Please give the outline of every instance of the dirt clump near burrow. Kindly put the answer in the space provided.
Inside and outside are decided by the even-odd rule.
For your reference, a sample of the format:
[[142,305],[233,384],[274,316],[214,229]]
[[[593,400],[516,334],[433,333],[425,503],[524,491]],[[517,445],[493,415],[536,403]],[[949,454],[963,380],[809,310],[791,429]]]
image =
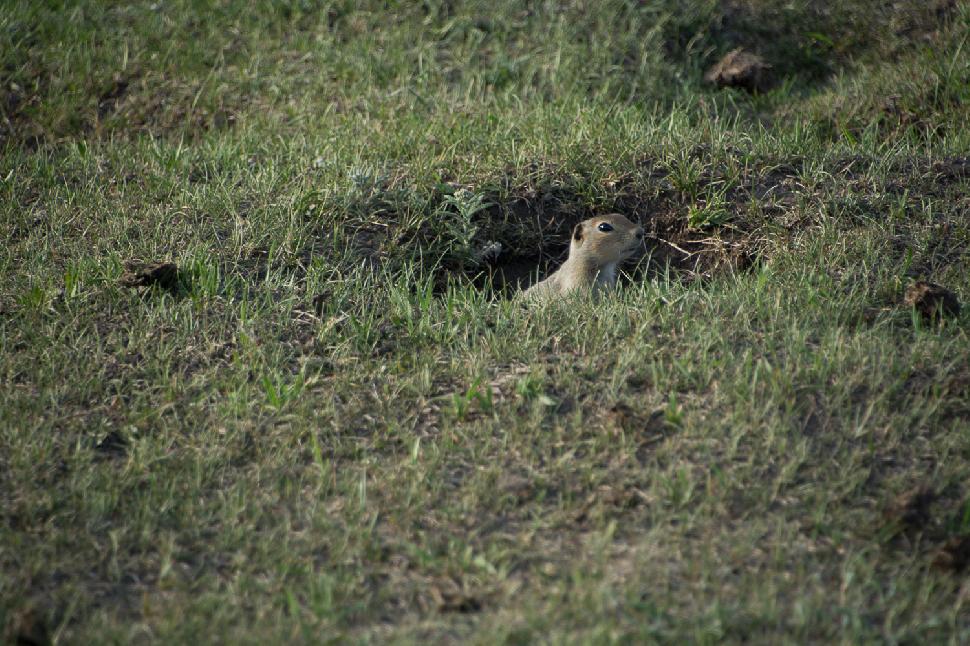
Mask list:
[[934,283],[923,281],[917,281],[906,289],[903,300],[904,305],[915,308],[925,320],[929,321],[943,317],[958,316],[961,310],[961,306],[956,294],[944,287]]
[[767,64],[760,56],[746,51],[741,48],[736,48],[727,54],[707,71],[704,80],[721,88],[729,87],[742,89],[751,92],[765,92],[772,84],[771,65]]
[[898,523],[901,529],[906,531],[923,529],[930,523],[933,517],[931,511],[932,506],[940,497],[937,491],[927,487],[916,487],[901,494],[894,499],[885,510],[884,515],[887,521]]
[[147,263],[136,261],[129,261],[125,263],[126,270],[118,282],[121,286],[131,288],[145,287],[147,288],[156,287],[173,293],[181,291],[185,282],[183,273],[174,262],[159,262]]
[[936,567],[958,574],[965,572],[970,566],[970,535],[951,537],[939,550],[934,558],[933,563]]

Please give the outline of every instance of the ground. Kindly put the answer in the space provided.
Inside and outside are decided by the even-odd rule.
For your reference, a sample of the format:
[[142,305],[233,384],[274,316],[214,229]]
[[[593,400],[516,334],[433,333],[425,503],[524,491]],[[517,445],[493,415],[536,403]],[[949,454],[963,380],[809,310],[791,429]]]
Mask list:
[[[701,0],[522,2],[275,0],[258,9],[234,0],[111,3],[18,0],[0,13],[0,632],[20,643],[347,641],[383,643],[842,642],[966,643],[970,638],[970,161],[970,8],[959,2]],[[525,307],[514,292],[561,262],[574,222],[614,210],[642,222],[648,250],[609,297]],[[758,81],[724,87],[705,81],[705,72],[738,48],[759,60]],[[948,289],[947,307],[913,305],[918,280]]]

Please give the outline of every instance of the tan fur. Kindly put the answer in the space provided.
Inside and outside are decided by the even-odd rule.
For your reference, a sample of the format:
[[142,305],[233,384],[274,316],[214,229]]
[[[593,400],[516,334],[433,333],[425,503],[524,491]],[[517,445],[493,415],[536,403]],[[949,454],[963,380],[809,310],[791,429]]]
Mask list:
[[[558,270],[545,279],[526,290],[524,294],[528,299],[543,299],[564,295],[579,290],[597,291],[615,286],[617,265],[635,254],[642,244],[643,229],[620,214],[610,214],[589,219],[577,224],[573,231],[568,258]],[[604,222],[613,226],[613,231],[603,232],[597,228]]]

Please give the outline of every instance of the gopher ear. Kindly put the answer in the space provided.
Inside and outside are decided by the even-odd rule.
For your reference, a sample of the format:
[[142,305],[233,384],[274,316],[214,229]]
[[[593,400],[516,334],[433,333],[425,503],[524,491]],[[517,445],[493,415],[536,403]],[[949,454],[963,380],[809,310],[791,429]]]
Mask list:
[[583,227],[582,223],[577,223],[574,228],[572,236],[574,240],[578,242],[583,240]]

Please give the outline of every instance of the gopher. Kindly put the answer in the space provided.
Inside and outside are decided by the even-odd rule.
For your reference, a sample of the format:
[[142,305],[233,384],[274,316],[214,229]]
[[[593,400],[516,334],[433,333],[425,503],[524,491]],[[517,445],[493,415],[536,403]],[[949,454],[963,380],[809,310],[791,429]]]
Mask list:
[[644,229],[620,214],[615,213],[589,219],[579,223],[573,229],[568,258],[554,273],[525,291],[524,296],[530,299],[544,299],[568,294],[577,290],[589,290],[595,292],[615,286],[617,265],[629,258],[643,245]]

